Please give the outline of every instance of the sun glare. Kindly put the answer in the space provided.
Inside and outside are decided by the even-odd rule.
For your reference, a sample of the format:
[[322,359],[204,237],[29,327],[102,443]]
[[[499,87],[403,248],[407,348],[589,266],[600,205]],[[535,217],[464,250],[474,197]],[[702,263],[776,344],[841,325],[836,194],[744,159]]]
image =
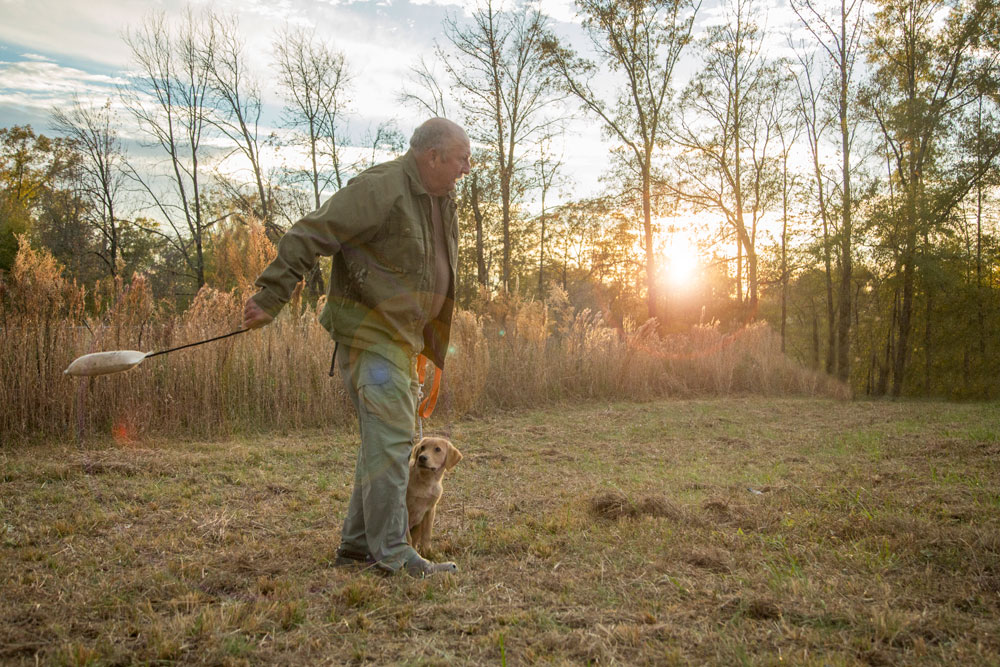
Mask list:
[[668,285],[675,288],[690,288],[697,280],[699,264],[697,247],[690,237],[683,233],[679,232],[671,235],[663,251],[664,263],[664,276]]

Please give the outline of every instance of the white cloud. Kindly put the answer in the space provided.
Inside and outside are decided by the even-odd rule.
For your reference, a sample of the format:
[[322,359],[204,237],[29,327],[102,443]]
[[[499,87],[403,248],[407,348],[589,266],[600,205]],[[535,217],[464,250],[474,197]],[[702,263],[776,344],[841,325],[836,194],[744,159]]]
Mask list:
[[539,0],[538,5],[542,13],[550,17],[556,21],[568,23],[579,23],[580,19],[577,16],[575,3],[571,0]]
[[46,56],[38,54],[30,53],[25,53],[20,56],[26,60],[46,62],[55,62],[54,60]]
[[15,63],[7,62],[0,62],[0,73],[4,81],[4,88],[31,91],[45,91],[76,92],[87,90],[110,89],[114,86],[126,82],[121,78],[87,72],[76,68],[63,66],[53,62],[24,61]]
[[130,23],[137,22],[150,7],[150,3],[137,0],[91,0],[81,1],[49,0],[35,0],[30,3],[19,3],[5,6],[4,20],[0,22],[0,41],[17,45],[28,52],[44,54],[61,61],[68,57],[74,60],[84,60],[110,67],[119,67],[127,61],[128,52],[120,37],[121,30]]
[[410,0],[410,3],[417,6],[429,5],[433,5],[449,7],[459,7],[464,9],[469,13],[475,9],[475,0]]
[[125,82],[121,79],[105,75],[89,73],[79,69],[42,61],[24,61],[20,62],[0,62],[0,79],[5,83],[0,90],[0,114],[5,106],[46,116],[54,106],[66,104],[69,99],[75,97],[84,102],[101,104],[108,98],[117,98],[115,85]]
[[[557,21],[564,22],[578,22],[574,0],[529,0],[529,5],[537,6],[542,13]],[[482,0],[406,0],[413,6],[426,6],[430,5],[447,8],[459,8],[465,16],[472,16],[483,4]],[[494,10],[504,11],[509,7],[514,6],[512,2],[505,2],[494,3]]]

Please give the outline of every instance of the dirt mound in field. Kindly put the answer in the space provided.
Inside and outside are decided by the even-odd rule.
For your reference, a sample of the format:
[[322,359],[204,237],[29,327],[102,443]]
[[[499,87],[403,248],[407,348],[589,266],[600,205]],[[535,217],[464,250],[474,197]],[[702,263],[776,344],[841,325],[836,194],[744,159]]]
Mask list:
[[683,511],[666,499],[659,496],[645,496],[637,501],[633,501],[623,493],[611,491],[601,494],[591,499],[589,505],[591,513],[600,518],[608,520],[617,520],[623,518],[636,518],[644,515],[658,517],[665,517],[677,520],[683,519]]

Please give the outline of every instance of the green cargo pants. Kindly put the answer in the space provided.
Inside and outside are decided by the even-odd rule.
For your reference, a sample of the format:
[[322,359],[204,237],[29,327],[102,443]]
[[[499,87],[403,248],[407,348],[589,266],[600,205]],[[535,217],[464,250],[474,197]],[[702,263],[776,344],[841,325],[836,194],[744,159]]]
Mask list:
[[340,346],[339,366],[345,386],[358,415],[361,439],[355,473],[354,486],[341,536],[341,550],[358,554],[370,554],[382,569],[396,571],[418,553],[406,542],[408,517],[405,502],[409,471],[408,462],[413,440],[418,387],[414,360],[407,372],[378,354],[356,348]]

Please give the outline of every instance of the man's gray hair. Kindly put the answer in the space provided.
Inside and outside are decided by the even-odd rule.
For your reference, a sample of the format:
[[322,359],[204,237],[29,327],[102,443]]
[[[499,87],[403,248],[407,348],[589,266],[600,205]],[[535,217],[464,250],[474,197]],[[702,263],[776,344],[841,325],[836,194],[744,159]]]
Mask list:
[[443,151],[447,149],[451,140],[463,135],[464,131],[455,123],[444,118],[432,118],[416,128],[410,139],[410,148],[417,153],[432,149]]

